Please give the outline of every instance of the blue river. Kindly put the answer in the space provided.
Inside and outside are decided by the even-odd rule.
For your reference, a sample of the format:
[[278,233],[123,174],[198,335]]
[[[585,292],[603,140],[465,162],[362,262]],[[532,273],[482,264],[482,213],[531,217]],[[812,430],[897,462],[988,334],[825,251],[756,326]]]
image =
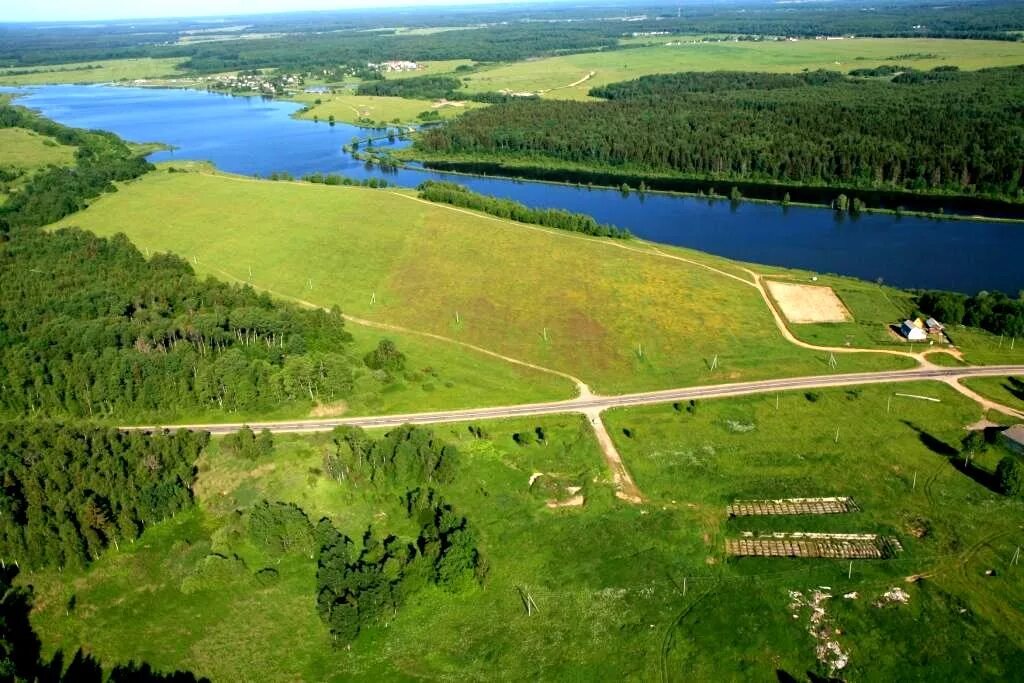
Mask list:
[[[623,197],[619,191],[486,177],[459,176],[451,178],[479,192],[512,199],[534,207],[556,207],[589,214],[599,221],[623,227],[648,240],[688,247],[744,261],[849,275],[908,288],[940,288],[972,293],[982,290],[1001,290],[1014,295],[1024,288],[1024,268],[1019,261],[1024,249],[1024,225],[978,220],[947,220],[878,214],[839,218],[832,210],[745,202],[734,205],[727,201],[653,193]],[[64,85],[20,88],[18,102],[66,125],[111,131],[130,141],[167,143],[176,149],[153,154],[151,160],[208,160],[224,171],[248,175],[334,173],[360,178],[382,173],[345,153],[341,148],[355,138],[366,138],[367,130],[344,124],[333,125],[291,118],[300,105],[288,102],[184,90]],[[445,177],[430,171],[405,169],[385,174],[389,181],[412,188],[427,178]]]

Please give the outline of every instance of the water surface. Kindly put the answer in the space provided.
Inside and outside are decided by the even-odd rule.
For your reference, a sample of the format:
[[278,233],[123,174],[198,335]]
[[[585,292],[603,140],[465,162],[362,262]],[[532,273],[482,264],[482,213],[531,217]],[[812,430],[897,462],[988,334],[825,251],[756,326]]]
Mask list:
[[[403,169],[385,176],[391,181],[411,188],[428,178],[450,178],[483,193],[513,199],[534,207],[556,207],[590,214],[599,221],[627,228],[644,239],[693,248],[736,259],[854,276],[904,287],[949,289],[972,293],[984,289],[1015,293],[1024,288],[1024,271],[1018,256],[1024,252],[1024,226],[980,220],[946,220],[874,214],[839,220],[832,210],[745,202],[740,204],[656,193],[623,197],[618,191],[483,177],[450,176],[423,170]],[[176,149],[153,154],[152,160],[208,160],[227,172],[265,176],[281,170],[297,176],[315,172],[338,173],[358,179],[381,174],[380,170],[352,158],[341,149],[355,137],[366,137],[366,130],[345,124],[318,123],[291,118],[300,104],[249,97],[235,97],[197,91],[96,86],[45,86],[22,89],[19,103],[35,108],[51,119],[73,126],[109,130],[133,142],[166,142]]]

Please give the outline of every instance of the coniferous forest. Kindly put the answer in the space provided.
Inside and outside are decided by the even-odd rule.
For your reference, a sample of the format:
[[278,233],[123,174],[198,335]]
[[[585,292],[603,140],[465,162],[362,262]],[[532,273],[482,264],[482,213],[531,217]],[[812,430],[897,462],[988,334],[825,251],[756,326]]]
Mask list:
[[732,181],[754,181],[794,186],[831,186],[991,197],[1012,201],[1024,200],[1024,115],[1024,67],[962,72],[942,67],[929,73],[905,71],[890,78],[855,78],[821,72],[798,75],[729,73],[657,75],[595,89],[592,94],[607,101],[589,102],[544,100],[511,103],[470,111],[451,123],[424,132],[416,145],[431,158],[466,158],[489,162],[528,162],[543,166],[582,165],[599,170]]

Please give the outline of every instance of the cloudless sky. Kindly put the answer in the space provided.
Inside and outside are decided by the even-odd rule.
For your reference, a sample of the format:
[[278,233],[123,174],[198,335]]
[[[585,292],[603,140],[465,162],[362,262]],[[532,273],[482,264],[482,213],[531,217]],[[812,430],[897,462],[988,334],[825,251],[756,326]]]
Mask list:
[[[78,0],[0,0],[0,22],[41,21],[94,21],[133,18],[213,16],[297,11],[420,6],[490,4],[503,0],[206,0]],[[517,4],[537,0],[516,0]]]

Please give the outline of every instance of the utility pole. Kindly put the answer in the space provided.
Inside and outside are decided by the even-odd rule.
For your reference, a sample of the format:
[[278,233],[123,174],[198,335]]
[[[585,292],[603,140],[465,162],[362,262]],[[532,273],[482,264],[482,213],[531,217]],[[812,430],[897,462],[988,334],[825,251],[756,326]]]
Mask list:
[[716,370],[718,363],[718,354],[714,354],[716,355],[713,358],[712,363],[710,369],[712,372]]

